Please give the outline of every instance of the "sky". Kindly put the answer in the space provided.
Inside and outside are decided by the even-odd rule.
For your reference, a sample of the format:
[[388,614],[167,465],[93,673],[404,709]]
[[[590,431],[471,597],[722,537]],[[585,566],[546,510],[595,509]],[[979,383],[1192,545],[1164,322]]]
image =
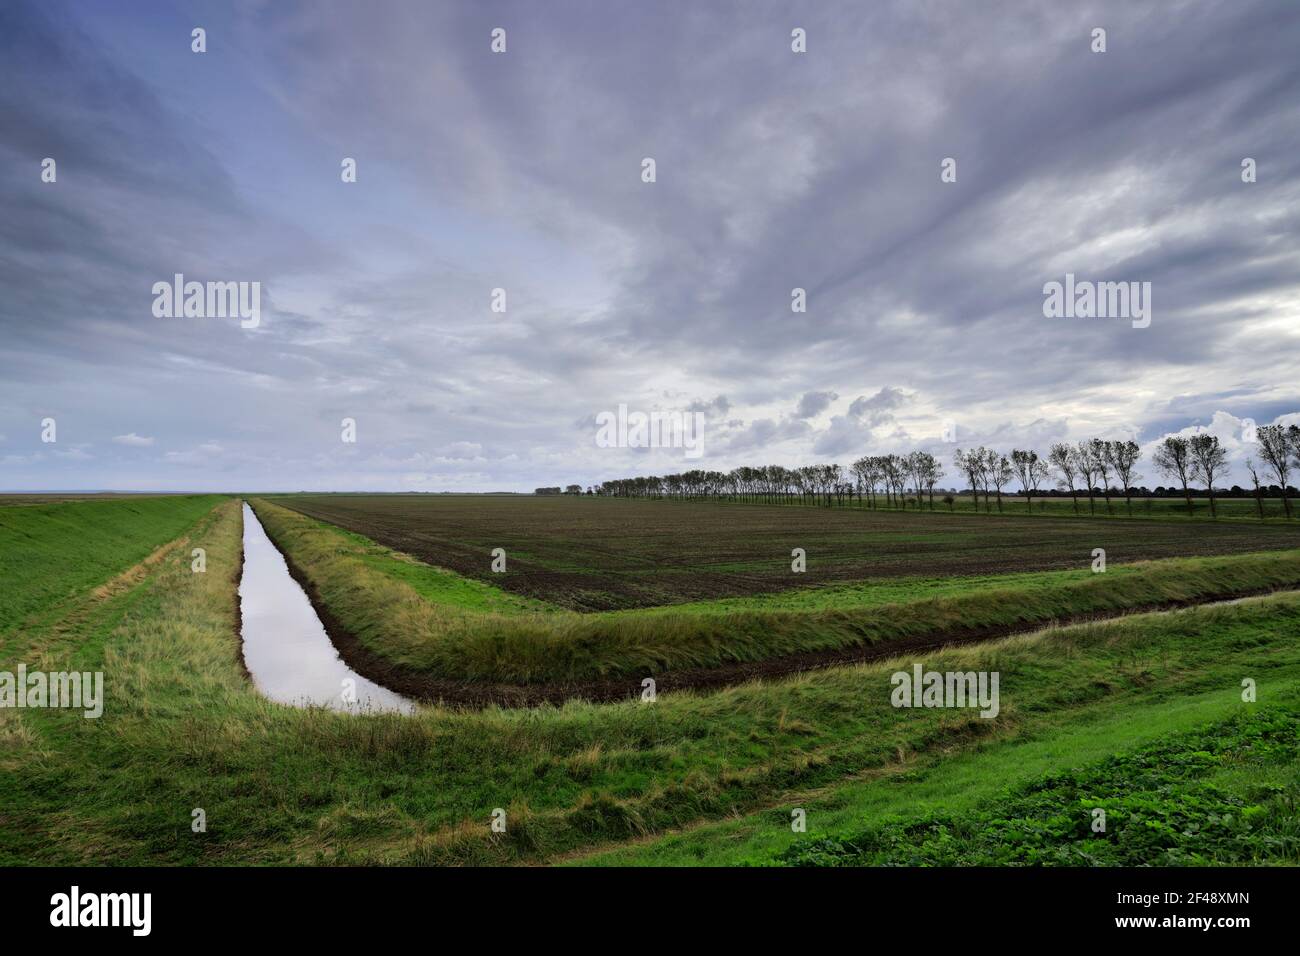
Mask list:
[[[1300,2],[761,2],[287,2],[85,4],[5,0],[0,14],[0,489],[512,491],[698,468],[850,462],[861,455],[928,449],[949,463],[956,447],[1036,448],[1095,436],[1139,441],[1141,484],[1163,484],[1149,451],[1162,436],[1208,429],[1220,437],[1243,484],[1250,425],[1300,420]],[[1086,282],[1149,283],[1150,319],[1046,315],[1044,287],[1069,275]],[[259,282],[257,326],[231,316],[157,316],[155,282]],[[701,416],[701,449],[606,447],[597,423],[619,409]]]

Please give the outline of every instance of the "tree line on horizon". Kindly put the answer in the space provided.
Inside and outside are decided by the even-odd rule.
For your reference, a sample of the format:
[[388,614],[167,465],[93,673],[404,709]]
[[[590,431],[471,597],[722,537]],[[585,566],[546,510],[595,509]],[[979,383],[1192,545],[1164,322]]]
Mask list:
[[[862,456],[847,467],[833,463],[788,468],[780,465],[738,467],[727,472],[703,470],[608,480],[586,488],[588,495],[640,498],[723,499],[746,502],[851,505],[872,508],[934,508],[935,490],[946,473],[939,459],[928,451]],[[1076,514],[1084,497],[1092,514],[1100,497],[1108,513],[1113,513],[1112,497],[1123,498],[1130,515],[1135,491],[1143,498],[1152,492],[1137,484],[1142,453],[1136,441],[1093,438],[1074,443],[1053,443],[1044,457],[1033,450],[1014,449],[1008,454],[983,446],[954,452],[952,463],[967,485],[976,510],[983,494],[985,511],[1002,510],[1004,493],[1022,495],[1028,506],[1035,497],[1070,495]],[[1217,515],[1217,500],[1224,492],[1215,485],[1227,468],[1227,454],[1218,437],[1202,431],[1189,437],[1168,436],[1156,445],[1151,459],[1157,470],[1175,485],[1156,487],[1156,496],[1182,493],[1192,514],[1193,496],[1208,495],[1212,517]],[[1292,518],[1290,472],[1300,469],[1300,426],[1268,425],[1256,429],[1257,456],[1245,460],[1260,518],[1264,517],[1263,499],[1272,494],[1281,498],[1286,518]],[[537,489],[537,494],[562,494],[559,486]],[[571,484],[562,493],[583,494],[581,485]],[[956,499],[950,493],[940,499],[952,510]],[[1234,486],[1235,498],[1248,493]],[[1043,487],[1054,480],[1054,490]]]

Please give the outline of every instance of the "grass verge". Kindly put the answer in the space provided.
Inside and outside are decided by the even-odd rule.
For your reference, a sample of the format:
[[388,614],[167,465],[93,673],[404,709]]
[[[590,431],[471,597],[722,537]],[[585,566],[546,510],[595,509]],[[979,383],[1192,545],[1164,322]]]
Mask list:
[[1296,865],[1300,857],[1300,712],[1278,707],[1240,714],[1205,728],[1179,733],[1079,768],[1056,772],[1003,791],[974,808],[879,820],[854,836],[821,838],[789,849],[778,858],[781,864],[803,866],[995,866],[1018,865],[1115,866],[1181,866],[1215,864]]
[[144,559],[159,545],[178,536],[221,499],[217,496],[163,496],[13,505],[0,498],[0,582],[0,635],[24,622],[26,617],[46,610]]

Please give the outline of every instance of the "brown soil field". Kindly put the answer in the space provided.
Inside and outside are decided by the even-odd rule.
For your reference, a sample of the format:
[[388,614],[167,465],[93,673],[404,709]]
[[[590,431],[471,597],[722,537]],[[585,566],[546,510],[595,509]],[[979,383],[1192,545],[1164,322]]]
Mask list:
[[[1108,563],[1300,547],[1300,524],[1228,521],[957,514],[574,497],[387,495],[300,495],[275,499],[278,503],[352,531],[425,561],[524,595],[580,611],[648,607],[880,578],[961,576],[1088,568],[1093,548],[1104,548]],[[503,547],[507,554],[507,573],[491,573],[491,551]],[[807,573],[791,573],[791,550],[806,549]]]

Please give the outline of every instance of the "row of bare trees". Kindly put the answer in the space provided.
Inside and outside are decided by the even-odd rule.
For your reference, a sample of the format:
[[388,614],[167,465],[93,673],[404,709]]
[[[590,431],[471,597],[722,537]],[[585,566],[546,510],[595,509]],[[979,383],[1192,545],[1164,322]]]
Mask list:
[[698,470],[663,476],[648,476],[606,481],[596,488],[597,494],[628,497],[673,498],[697,498],[724,497],[732,500],[771,503],[836,504],[852,503],[855,499],[872,507],[882,498],[890,507],[902,505],[910,490],[918,501],[927,495],[932,505],[934,487],[945,472],[937,459],[928,452],[913,452],[907,455],[868,456],[855,461],[847,470],[839,464],[812,465],[792,468],[776,465],[757,467],[743,466],[728,472]]
[[[917,451],[906,454],[863,456],[847,467],[828,464],[787,468],[783,466],[739,467],[728,472],[697,470],[676,474],[610,480],[588,489],[589,493],[622,497],[667,498],[716,498],[763,503],[853,504],[855,499],[860,507],[934,507],[934,490],[946,473],[938,459],[929,452]],[[1130,515],[1142,453],[1136,441],[1093,438],[1075,443],[1054,443],[1044,458],[1032,450],[1014,449],[1008,454],[986,447],[954,451],[953,464],[966,481],[977,510],[983,494],[985,511],[1003,510],[1003,495],[1018,490],[1030,505],[1054,480],[1056,488],[1071,497],[1076,514],[1080,511],[1080,497],[1086,497],[1089,513],[1096,513],[1098,496],[1103,499],[1107,513],[1113,513],[1112,494],[1123,497]],[[1180,485],[1191,514],[1194,485],[1202,485],[1209,498],[1211,514],[1217,516],[1216,483],[1225,473],[1227,455],[1217,436],[1202,431],[1189,437],[1168,436],[1156,446],[1151,460],[1160,473]],[[1261,519],[1265,486],[1259,475],[1276,479],[1287,518],[1292,516],[1287,492],[1292,469],[1300,469],[1300,427],[1272,425],[1257,429],[1257,457],[1246,461]],[[954,499],[949,495],[942,499],[951,509]]]
[[908,489],[913,490],[918,505],[928,498],[929,507],[933,508],[933,496],[935,485],[946,473],[936,457],[927,452],[919,451],[903,455],[866,456],[857,460],[849,468],[861,497],[865,496],[869,506],[876,507],[882,492],[888,506],[906,505]]
[[666,498],[699,498],[722,497],[739,501],[774,503],[792,500],[808,504],[843,502],[852,496],[853,486],[846,481],[844,470],[841,465],[829,464],[788,468],[776,465],[757,467],[743,466],[728,472],[697,470],[662,476],[647,476],[605,481],[595,489],[597,494],[625,497]]

